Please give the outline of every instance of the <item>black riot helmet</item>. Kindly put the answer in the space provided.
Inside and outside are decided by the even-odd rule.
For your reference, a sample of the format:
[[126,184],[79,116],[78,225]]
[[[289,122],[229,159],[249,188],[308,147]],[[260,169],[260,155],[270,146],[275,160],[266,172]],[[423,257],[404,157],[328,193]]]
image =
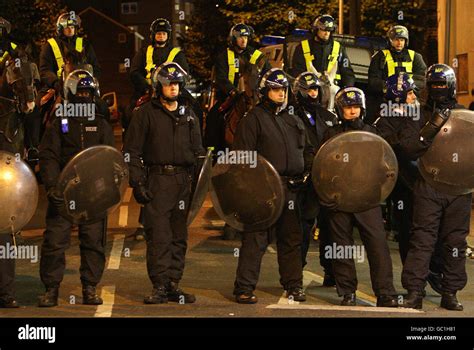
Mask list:
[[387,35],[388,40],[391,46],[393,46],[393,41],[398,38],[401,38],[405,39],[405,44],[404,48],[408,47],[409,41],[409,33],[408,29],[404,26],[400,25],[394,25],[388,30]]
[[77,31],[80,29],[81,25],[81,20],[79,16],[72,11],[70,12],[64,13],[59,16],[57,20],[56,27],[56,32],[58,36],[63,36],[63,32],[64,28],[72,26],[76,27],[75,28],[75,35],[77,35]]
[[236,41],[238,37],[240,37],[244,36],[248,37],[250,42],[251,37],[253,34],[253,29],[245,24],[241,23],[234,25],[231,29],[229,33],[228,42],[229,42],[229,46],[234,47],[237,45]]
[[335,20],[331,15],[327,14],[319,16],[314,20],[314,21],[312,25],[312,30],[313,34],[317,34],[318,29],[319,30],[328,31],[332,33],[336,32],[337,26]]
[[177,97],[172,99],[166,98],[162,93],[162,86],[166,86],[172,83],[179,83],[180,93],[183,90],[186,83],[187,74],[185,70],[178,64],[174,62],[165,62],[152,72],[152,86],[155,91],[156,95],[162,96],[165,99],[174,101],[177,100]]
[[11,23],[2,17],[0,17],[0,41],[7,37],[8,35],[11,31]]
[[[150,26],[150,39],[153,44],[158,43],[159,45],[163,45],[167,43],[170,40],[172,29],[170,22],[166,19],[162,18],[157,18],[159,19],[154,20]],[[159,32],[166,32],[168,36],[167,40],[164,42],[156,42],[155,38],[155,34]]]
[[[69,74],[66,79],[64,83],[64,97],[67,101],[74,102],[93,102],[94,98],[100,96],[98,81],[93,77],[91,73],[86,70],[81,69],[77,69]],[[90,94],[90,98],[80,98],[76,96],[79,90],[89,90]]]
[[[320,104],[322,99],[322,89],[321,84],[318,78],[315,73],[309,72],[302,72],[296,79],[294,83],[293,90],[299,103],[313,105]],[[318,89],[318,95],[315,99],[308,95],[308,91],[311,89]]]
[[366,109],[365,94],[361,89],[354,87],[347,87],[339,90],[335,97],[336,111],[338,116],[341,121],[345,121],[343,108],[351,106],[358,106],[361,108],[361,112],[359,118],[362,119],[364,118]]
[[443,64],[437,63],[439,64],[434,64],[429,67],[426,73],[426,83],[428,94],[428,98],[434,102],[438,104],[442,104],[456,99],[456,78],[454,70],[450,66]]

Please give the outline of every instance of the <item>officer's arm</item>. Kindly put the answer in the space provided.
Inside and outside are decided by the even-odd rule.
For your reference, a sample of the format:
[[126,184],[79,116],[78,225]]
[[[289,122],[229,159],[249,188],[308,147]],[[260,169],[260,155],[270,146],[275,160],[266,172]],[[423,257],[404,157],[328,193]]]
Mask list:
[[257,150],[258,129],[257,120],[257,116],[251,111],[242,118],[238,125],[234,138],[234,142],[232,146],[233,150]]
[[39,70],[41,82],[49,87],[54,87],[55,82],[58,81],[57,72],[57,64],[52,50],[50,44],[46,42],[43,45],[41,49],[39,61]]
[[311,142],[308,133],[308,131],[305,127],[305,143],[304,154],[303,152],[305,167],[304,165],[305,172],[307,172],[311,171],[313,160],[315,156],[315,148],[313,144]]
[[101,143],[104,145],[108,145],[114,147],[115,147],[115,139],[112,126],[110,124],[107,120],[103,119],[101,119],[103,133]]
[[176,56],[174,61],[180,65],[189,75],[190,73],[190,68],[185,55],[183,51],[181,50]]
[[372,58],[370,64],[368,72],[368,85],[369,91],[373,93],[378,95],[383,94],[384,84],[385,86],[385,80],[383,79],[384,69],[385,68],[381,68],[382,63],[381,60],[385,61],[385,59],[382,51],[378,51]]
[[223,93],[227,95],[231,91],[235,89],[234,85],[229,81],[228,76],[229,70],[226,51],[225,50],[224,54],[219,55],[217,59],[215,64],[216,72],[216,84]]
[[338,60],[338,66],[341,77],[341,82],[344,87],[350,86],[354,86],[355,82],[355,75],[348,56],[346,52],[345,47],[341,46],[341,53]]
[[424,89],[425,85],[425,76],[427,67],[425,63],[421,54],[417,53],[416,53],[414,58],[413,67],[413,78],[418,89],[420,90]]
[[131,63],[130,72],[130,78],[134,86],[136,91],[138,91],[141,95],[145,94],[145,93],[149,86],[146,80],[146,74],[145,65],[146,67],[145,56],[143,50],[139,50],[135,55]]
[[92,65],[93,69],[94,75],[99,80],[102,70],[92,45],[88,42],[88,48],[86,53],[87,55],[87,59],[88,63]]
[[45,186],[46,191],[48,191],[56,185],[60,174],[61,158],[61,140],[59,132],[59,119],[56,119],[52,124],[48,125],[39,147],[39,165],[41,178]]
[[137,109],[133,111],[133,116],[129,127],[127,131],[123,151],[125,160],[129,162],[130,180],[130,185],[133,187],[146,183],[146,174],[141,161],[141,158],[144,152],[145,143],[148,132],[148,119],[141,109]]
[[197,117],[192,109],[190,109],[190,114],[194,119],[194,127],[192,131],[193,135],[192,139],[194,144],[192,145],[195,153],[197,156],[201,156],[206,154],[206,152],[203,146],[202,141],[200,122],[198,117]]
[[[295,78],[296,77],[303,72],[307,71],[306,66],[306,62],[303,53],[301,44],[298,44],[295,49],[292,59],[292,72]],[[287,72],[290,73],[291,75],[291,72]]]
[[431,145],[431,140],[420,140],[420,127],[419,122],[407,119],[405,124],[406,124],[402,131],[403,135],[399,139],[399,149],[411,160],[416,160],[424,154]]

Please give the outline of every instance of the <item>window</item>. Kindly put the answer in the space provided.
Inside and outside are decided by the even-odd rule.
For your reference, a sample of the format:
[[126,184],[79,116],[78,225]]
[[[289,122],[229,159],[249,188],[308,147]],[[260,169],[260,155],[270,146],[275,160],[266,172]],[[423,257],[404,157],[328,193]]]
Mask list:
[[125,33],[119,33],[118,36],[118,43],[122,43],[122,44],[127,42],[127,37]]
[[121,13],[124,14],[137,14],[138,12],[138,3],[136,2],[125,2],[121,4]]

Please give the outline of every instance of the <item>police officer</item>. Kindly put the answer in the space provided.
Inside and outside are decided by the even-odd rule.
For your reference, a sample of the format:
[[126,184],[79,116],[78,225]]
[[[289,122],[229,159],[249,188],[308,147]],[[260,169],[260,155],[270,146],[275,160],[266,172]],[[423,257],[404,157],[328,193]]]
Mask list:
[[[151,82],[151,75],[154,69],[163,63],[168,62],[176,62],[187,72],[189,72],[189,67],[184,52],[178,47],[174,47],[170,44],[171,40],[172,27],[168,20],[161,18],[157,18],[150,26],[150,39],[151,43],[147,46],[140,49],[133,58],[130,70],[130,77],[134,87],[134,92],[131,99],[130,110],[135,108],[138,100],[152,91]],[[143,226],[137,228],[135,235],[136,240],[144,240],[144,231]],[[186,90],[181,91],[181,97],[190,99]],[[141,210],[139,219],[140,225],[143,225],[143,211]],[[126,121],[124,128],[127,129],[129,121]]]
[[[47,129],[40,145],[40,174],[46,190],[49,202],[46,217],[46,229],[44,233],[44,239],[41,250],[40,271],[40,276],[47,292],[39,298],[39,307],[49,307],[56,306],[58,302],[59,287],[63,277],[65,266],[65,251],[69,245],[72,223],[59,215],[59,209],[64,206],[64,200],[62,195],[56,187],[60,172],[67,162],[79,152],[94,145],[107,145],[114,146],[114,135],[111,127],[105,119],[87,115],[77,115],[73,117],[58,117]],[[96,286],[100,281],[105,265],[106,218],[93,223],[79,225],[79,233],[81,256],[81,264],[80,271],[82,286],[83,304],[92,305],[102,304],[102,299],[96,294]],[[84,70],[76,70],[69,75],[64,86],[64,94],[66,98],[66,103],[82,103],[93,104],[94,96],[99,88],[97,82],[90,73]]]
[[15,57],[15,51],[17,50],[18,44],[12,41],[9,35],[11,31],[11,24],[4,18],[0,17],[0,73],[3,72],[4,66],[6,62],[9,57]]
[[[304,173],[309,171],[314,153],[312,147],[307,139],[303,122],[295,115],[290,114],[286,107],[286,101],[289,84],[285,73],[281,69],[273,68],[264,75],[259,84],[259,90],[263,102],[251,109],[238,125],[233,146],[237,150],[243,150],[256,151],[273,165],[282,178],[285,192],[285,203],[292,202],[297,203],[298,188],[289,187],[290,182],[301,182],[305,178]],[[238,265],[234,287],[234,295],[238,303],[252,304],[257,302],[257,297],[254,293],[259,276],[261,261],[268,245],[276,235],[280,281],[288,296],[296,301],[305,301],[306,297],[302,288],[302,275],[301,252],[302,234],[299,220],[297,204],[292,211],[289,206],[285,205],[282,213],[276,224],[267,230],[259,232],[243,232]]]
[[73,12],[61,14],[58,18],[56,26],[56,37],[48,39],[42,46],[40,56],[40,65],[39,69],[42,82],[49,88],[55,88],[58,93],[60,92],[60,86],[59,81],[61,77],[61,73],[64,63],[64,50],[75,51],[83,54],[85,59],[85,63],[92,65],[94,78],[100,78],[101,69],[92,46],[86,39],[78,35],[78,31],[81,26],[81,18]]
[[326,84],[332,75],[334,77],[334,84],[342,87],[353,86],[355,82],[355,77],[351,64],[344,47],[340,42],[334,39],[332,35],[336,30],[337,27],[333,16],[327,15],[318,16],[314,21],[312,27],[312,38],[303,40],[296,48],[293,57],[294,76],[306,71],[314,72],[316,71],[321,74],[320,79]]
[[[393,284],[393,278],[392,265],[389,248],[386,240],[381,208],[380,206],[358,213],[341,212],[334,203],[327,203],[321,202],[321,204],[328,207],[328,218],[331,242],[337,246],[351,246],[355,243],[352,236],[354,226],[358,227],[363,242],[367,252],[369,262],[372,287],[377,298],[377,306],[386,307],[397,307],[398,305]],[[342,123],[326,130],[325,140],[344,132],[358,130],[376,133],[376,128],[364,123],[363,119],[365,112],[365,96],[361,89],[350,87],[339,91],[336,96],[336,109]],[[339,258],[332,259],[333,270],[338,294],[344,297],[340,305],[347,306],[356,306],[357,279],[354,260],[348,257],[343,259]]]
[[[438,267],[442,274],[441,284],[442,290],[441,307],[451,310],[462,311],[464,306],[457,300],[456,293],[464,288],[467,282],[467,278],[465,265],[467,244],[466,240],[470,226],[471,207],[472,195],[448,195],[440,192],[427,183],[423,178],[419,175],[413,191],[414,200],[413,205],[413,220],[411,229],[408,254],[402,271],[402,286],[409,291],[403,303],[404,307],[422,308],[423,294],[422,292],[429,274],[431,258],[435,251],[436,241],[440,242],[440,253],[443,261]],[[430,146],[434,138],[449,117],[450,110],[464,108],[456,101],[456,77],[452,68],[443,64],[435,64],[427,69],[426,78],[428,97],[424,112],[430,118],[421,129],[419,123],[409,123],[401,143],[404,151],[414,160],[423,155]],[[458,254],[453,254],[454,250],[458,250]]]
[[252,35],[253,29],[246,24],[240,23],[233,26],[230,31],[228,39],[228,47],[216,56],[215,66],[216,102],[209,113],[206,120],[205,145],[215,147],[216,151],[222,149],[227,146],[224,140],[224,135],[223,118],[219,110],[225,102],[230,102],[233,97],[239,92],[239,81],[243,71],[251,66],[256,66],[261,67],[261,74],[263,74],[271,68],[264,54],[260,51],[249,45]]
[[191,175],[198,156],[204,154],[201,138],[199,122],[191,109],[179,103],[178,97],[185,84],[186,73],[176,62],[164,63],[153,72],[152,79],[154,94],[150,102],[144,104],[136,109],[126,136],[123,152],[130,157],[130,182],[137,202],[144,205],[144,223],[146,234],[147,254],[146,252],[148,274],[153,286],[152,294],[144,299],[145,304],[161,304],[169,301],[189,303],[195,302],[195,296],[184,292],[178,287],[183,274],[188,233],[186,219],[190,198]]
[[389,77],[402,72],[408,73],[410,77],[414,79],[416,86],[420,89],[424,89],[424,77],[426,70],[426,65],[422,57],[422,55],[408,48],[409,44],[409,33],[406,27],[399,25],[395,25],[388,30],[387,35],[389,45],[389,49],[379,50],[371,59],[368,75],[369,107],[367,118],[368,123],[375,121],[380,105],[384,100],[384,93],[385,83]]
[[[309,72],[303,72],[296,78],[293,90],[296,96],[297,108],[297,114],[301,119],[305,125],[310,142],[317,151],[322,144],[323,138],[325,133],[328,128],[338,124],[337,117],[326,109],[321,105],[322,95],[321,84],[315,73]],[[306,259],[311,239],[311,233],[317,224],[319,231],[320,263],[325,272],[323,286],[334,286],[335,284],[331,262],[325,258],[323,247],[328,245],[329,234],[326,217],[325,208],[321,211],[317,196],[310,180],[307,187],[301,194],[300,199],[301,221],[303,233],[302,253],[303,265],[306,266]]]

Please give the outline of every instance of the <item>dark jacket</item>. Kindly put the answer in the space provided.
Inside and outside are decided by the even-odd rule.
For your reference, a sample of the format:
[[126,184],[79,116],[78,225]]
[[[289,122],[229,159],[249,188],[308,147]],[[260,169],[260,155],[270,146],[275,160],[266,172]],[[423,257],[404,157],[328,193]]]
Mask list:
[[282,176],[298,176],[311,169],[312,162],[314,155],[314,150],[308,139],[303,122],[297,116],[289,114],[286,109],[278,113],[275,110],[269,103],[261,103],[247,113],[240,122],[237,128],[232,149],[239,150],[250,150],[255,151],[269,161]]
[[323,107],[319,105],[315,106],[302,106],[300,105],[297,111],[298,115],[305,125],[308,134],[309,140],[313,146],[316,152],[322,145],[324,135],[328,128],[334,126],[338,124],[338,120],[336,116]]
[[[48,88],[53,88],[58,79],[57,73],[58,67],[56,59],[52,48],[49,42],[45,42],[42,46],[39,61],[39,70],[42,83],[47,85]],[[85,53],[85,61],[92,66],[94,73],[94,77],[99,78],[101,73],[101,69],[93,48],[89,41],[83,38],[83,49]],[[65,48],[70,51],[75,50],[76,35],[69,40],[62,38],[55,37],[64,59]]]
[[[327,42],[316,41],[314,38],[309,40],[309,46],[314,59],[312,63],[316,70],[320,73],[326,71],[328,64],[328,59],[332,51],[334,39],[330,38]],[[337,65],[338,64],[337,73],[341,75],[341,81],[339,85],[342,87],[354,86],[355,82],[355,76],[349,59],[346,52],[345,47],[341,44]],[[293,72],[288,72],[296,76],[306,71],[307,71],[306,62],[303,52],[302,46],[300,43],[295,49],[293,56]]]
[[127,133],[124,146],[124,153],[130,157],[130,183],[132,187],[146,183],[146,173],[143,166],[168,165],[191,167],[196,164],[197,156],[204,154],[201,137],[199,122],[194,113],[190,108],[180,105],[176,112],[170,112],[161,104],[159,100],[155,98],[136,109]]
[[[148,45],[147,45],[138,50],[132,61],[130,69],[130,78],[134,87],[136,97],[143,96],[150,87],[146,79],[147,74],[146,67],[146,56]],[[153,61],[156,66],[157,67],[164,63],[167,59],[173,47],[168,45],[164,47],[155,47],[153,53]],[[172,61],[178,64],[189,74],[189,67],[184,52],[180,51]]]
[[63,134],[61,124],[61,118],[56,118],[47,128],[41,142],[39,149],[39,164],[41,177],[47,191],[56,185],[61,171],[70,159],[78,153],[83,150],[96,145],[105,145],[114,146],[114,136],[112,128],[104,118],[97,117],[92,120],[82,117],[71,118],[67,118],[68,122],[68,132]]

